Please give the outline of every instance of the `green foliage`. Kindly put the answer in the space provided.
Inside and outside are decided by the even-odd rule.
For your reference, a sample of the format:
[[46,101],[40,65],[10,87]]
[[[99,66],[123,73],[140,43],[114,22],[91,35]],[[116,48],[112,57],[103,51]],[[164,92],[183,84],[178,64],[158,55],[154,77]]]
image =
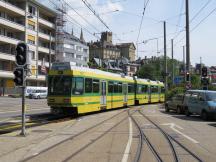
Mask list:
[[191,75],[191,79],[192,89],[200,89],[201,87],[201,80],[199,75]]
[[174,86],[168,90],[167,97],[168,99],[172,97],[177,94],[183,94],[186,90],[184,84],[180,84],[182,85]]
[[[164,79],[163,75],[164,73],[164,57],[162,56],[155,59],[151,60],[146,64],[142,65],[138,72],[137,71],[137,76],[140,78],[144,78],[154,80],[158,80],[163,81]],[[168,78],[168,84],[172,82],[171,79],[172,65],[172,61],[168,56],[167,59],[167,65],[168,73],[170,74]],[[180,63],[179,61],[174,59],[174,67],[178,67]],[[174,68],[174,73],[177,74],[178,74],[178,68]]]

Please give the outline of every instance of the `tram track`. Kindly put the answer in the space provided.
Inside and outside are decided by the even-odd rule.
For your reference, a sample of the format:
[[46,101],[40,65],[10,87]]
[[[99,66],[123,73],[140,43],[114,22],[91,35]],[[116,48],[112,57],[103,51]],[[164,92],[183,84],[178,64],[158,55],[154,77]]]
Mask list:
[[[117,117],[126,111],[128,110],[124,110],[120,112],[100,122],[92,126],[87,128],[80,132],[72,136],[71,136],[60,142],[55,144],[52,146],[46,149],[45,149],[37,154],[38,155],[33,155],[29,157],[24,159],[24,160],[21,161],[23,162],[30,161],[35,158],[53,149],[58,147],[58,146],[67,142],[68,141],[74,140],[75,139],[80,136],[97,127],[103,124],[108,121],[113,119],[113,118]],[[89,143],[84,147],[82,148],[81,148],[64,160],[65,161],[69,160],[71,158],[82,151],[83,150],[84,150],[86,146],[87,147],[89,146],[104,136],[107,132],[108,130],[108,132],[112,130],[112,129],[118,125],[126,119],[129,117],[126,117],[124,118],[119,122],[102,134],[98,137],[99,138],[92,141]]]
[[[196,154],[191,151],[185,146],[180,142],[173,137],[169,134],[155,122],[147,116],[142,112],[140,111],[142,110],[138,110],[139,114],[141,115],[152,124],[161,132],[169,144],[170,147],[172,151],[173,157],[175,159],[172,159],[176,162],[180,161],[180,159],[178,153],[176,152],[176,148],[173,143],[174,142],[180,147],[188,153],[188,155],[192,156],[195,160],[199,162],[203,162],[203,160],[199,158]],[[158,156],[160,156],[159,153]],[[157,154],[155,151],[154,152]],[[139,129],[141,129],[140,127]]]

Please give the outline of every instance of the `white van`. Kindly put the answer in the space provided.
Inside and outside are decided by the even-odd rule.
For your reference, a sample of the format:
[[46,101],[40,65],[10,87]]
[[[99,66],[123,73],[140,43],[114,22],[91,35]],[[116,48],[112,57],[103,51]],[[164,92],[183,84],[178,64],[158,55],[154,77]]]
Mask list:
[[32,91],[29,95],[29,98],[32,99],[36,99],[47,98],[47,90],[34,90],[36,91]]
[[37,94],[37,97],[46,98],[43,96],[47,95],[47,89],[49,88],[45,87],[41,87],[27,86],[25,92],[25,96],[31,98],[32,98],[32,93],[33,94],[35,94],[33,96],[36,96]]

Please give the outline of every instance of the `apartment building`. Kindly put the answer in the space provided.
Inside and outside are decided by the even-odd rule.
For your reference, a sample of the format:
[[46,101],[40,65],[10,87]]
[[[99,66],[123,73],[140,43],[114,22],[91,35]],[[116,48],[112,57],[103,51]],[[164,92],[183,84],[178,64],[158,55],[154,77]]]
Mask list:
[[51,60],[54,60],[55,37],[56,25],[55,25],[57,13],[54,11],[33,0],[0,0],[0,94],[4,93],[8,94],[10,89],[14,89],[13,76],[13,72],[15,65],[15,49],[18,42],[22,41],[28,44],[31,57],[31,68],[32,76],[27,78],[27,85],[32,86],[43,86],[46,84],[45,77],[41,70],[41,66],[45,65],[48,69],[49,63],[49,53],[51,53]]
[[56,55],[56,60],[62,62],[71,62],[72,65],[82,67],[88,67],[89,55],[89,48],[87,44],[84,40],[82,31],[81,30],[80,38],[77,37],[72,34],[74,33],[70,34],[65,32],[64,34],[63,49],[64,52],[65,53]]

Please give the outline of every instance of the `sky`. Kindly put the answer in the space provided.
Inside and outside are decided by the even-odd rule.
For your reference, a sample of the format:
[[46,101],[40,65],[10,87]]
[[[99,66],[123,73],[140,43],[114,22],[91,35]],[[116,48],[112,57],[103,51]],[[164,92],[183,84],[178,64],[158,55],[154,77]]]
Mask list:
[[[174,39],[174,58],[181,60],[183,59],[183,46],[185,46],[185,0],[86,0],[105,23],[105,25],[86,7],[82,0],[61,0],[66,2],[67,10],[67,24],[65,28],[68,32],[74,31],[75,36],[79,36],[82,27],[85,40],[88,42],[98,40],[100,37],[100,33],[104,31],[113,31],[113,43],[133,42],[138,48],[137,58],[139,57],[144,58],[145,56],[150,57],[152,56],[163,55],[163,48],[164,44],[163,37],[163,21],[166,21],[167,33],[167,55],[171,57],[171,39]],[[215,41],[216,31],[216,0],[189,0],[190,31],[190,44],[191,62],[192,64],[199,63],[201,58],[202,62],[208,66],[216,65],[215,57],[216,55],[216,45]],[[48,6],[53,7],[59,0],[38,0]],[[144,7],[144,4],[148,1],[143,18],[142,24],[140,28]],[[157,52],[157,40],[158,42],[158,52]]]

